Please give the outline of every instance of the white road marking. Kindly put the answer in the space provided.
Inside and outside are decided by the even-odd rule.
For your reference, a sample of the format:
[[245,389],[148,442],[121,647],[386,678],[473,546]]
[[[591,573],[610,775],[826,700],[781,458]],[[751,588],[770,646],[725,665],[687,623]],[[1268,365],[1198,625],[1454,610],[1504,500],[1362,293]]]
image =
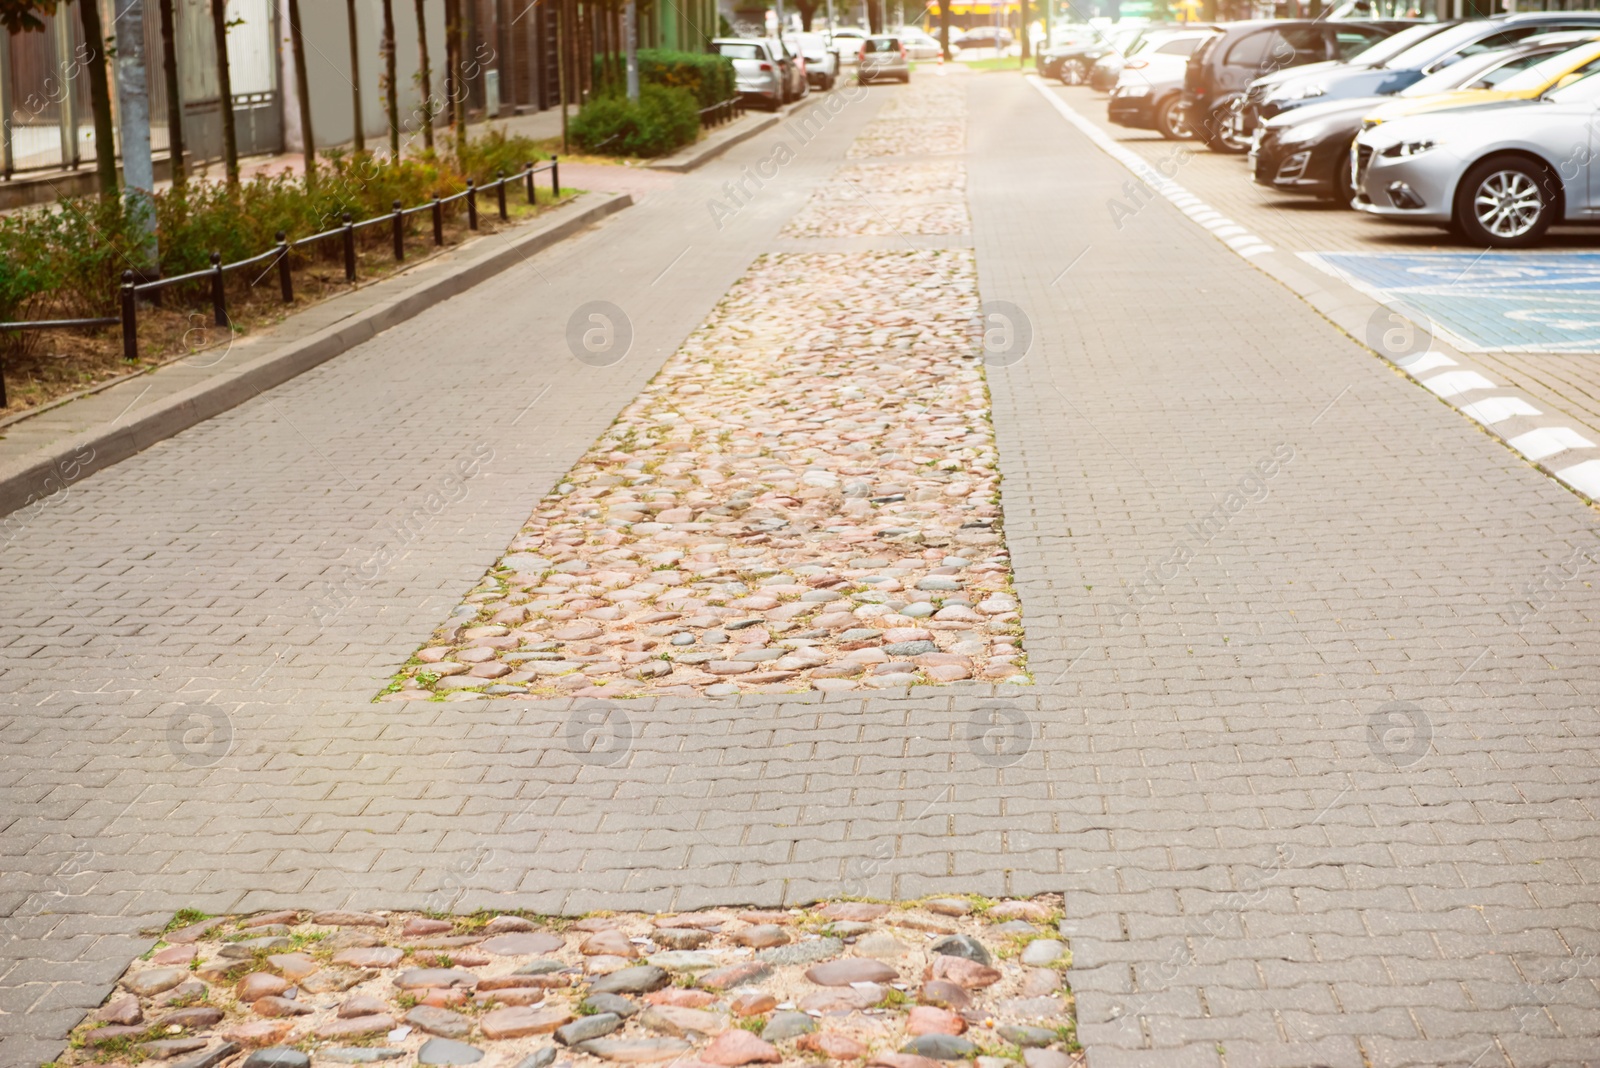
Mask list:
[[1554,472],[1557,478],[1592,499],[1600,501],[1600,460],[1590,460]]
[[1412,362],[1399,364],[1403,370],[1414,376],[1426,371],[1445,366],[1458,366],[1457,362],[1441,353],[1434,352],[1430,350]]
[[1449,398],[1472,390],[1496,388],[1496,384],[1479,373],[1472,371],[1457,371],[1443,374],[1421,381],[1424,386],[1442,398]]
[[1509,444],[1529,459],[1536,462],[1563,451],[1574,449],[1594,448],[1595,444],[1567,426],[1543,427],[1509,439]]
[[1471,404],[1461,406],[1460,411],[1477,421],[1487,425],[1493,425],[1516,416],[1538,416],[1543,413],[1519,397],[1489,397]]

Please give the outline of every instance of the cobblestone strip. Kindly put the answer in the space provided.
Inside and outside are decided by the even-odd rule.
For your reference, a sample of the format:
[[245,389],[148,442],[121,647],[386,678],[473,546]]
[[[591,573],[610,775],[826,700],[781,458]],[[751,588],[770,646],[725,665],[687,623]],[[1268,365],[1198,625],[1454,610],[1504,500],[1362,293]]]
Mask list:
[[[974,679],[1026,683],[1019,617],[1002,530],[997,462],[982,364],[974,260],[966,249],[771,254],[759,259],[605,436],[539,506],[507,554],[393,682],[384,699],[572,696],[619,697],[891,688]],[[896,169],[847,165],[830,185],[855,198],[815,197],[793,229],[810,234],[966,231],[962,166],[952,160]],[[913,126],[927,104],[909,89],[892,101],[894,129]],[[962,99],[941,84],[929,97]]]
[[695,912],[668,916],[592,914],[574,921],[512,913],[467,915],[284,910],[239,917],[180,913],[150,952],[130,966],[100,1009],[75,1030],[62,1064],[130,1065],[144,1059],[189,1057],[178,1068],[292,1068],[351,1063],[488,1064],[526,1068],[591,1068],[602,1064],[670,1061],[682,1066],[864,1061],[880,1068],[938,1068],[946,1061],[1000,1068],[1082,1068],[1064,970],[1070,963],[1069,946],[1052,931],[1061,914],[1059,897],[998,902],[976,897],[947,897],[900,905],[843,901],[806,909]]

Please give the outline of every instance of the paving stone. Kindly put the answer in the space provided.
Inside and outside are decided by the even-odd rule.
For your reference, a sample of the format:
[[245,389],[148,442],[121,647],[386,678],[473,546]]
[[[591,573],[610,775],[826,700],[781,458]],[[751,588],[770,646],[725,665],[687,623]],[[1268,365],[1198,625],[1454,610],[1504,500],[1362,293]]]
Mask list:
[[252,1051],[241,1063],[241,1068],[308,1068],[311,1059],[301,1051],[285,1047],[272,1047]]
[[555,1029],[553,1033],[555,1040],[561,1044],[569,1046],[588,1040],[602,1037],[613,1032],[622,1026],[622,1017],[611,1013],[600,1013],[580,1018]]
[[405,1023],[419,1030],[442,1037],[457,1039],[464,1038],[471,1032],[473,1024],[469,1018],[448,1009],[424,1005],[417,1005],[408,1011],[403,1019]]
[[442,1037],[433,1037],[423,1043],[417,1054],[417,1063],[425,1065],[464,1065],[478,1063],[485,1055],[484,1051],[462,1042]]
[[818,985],[840,987],[858,983],[884,983],[899,978],[896,969],[880,961],[862,958],[848,958],[819,964],[807,970],[805,974],[807,979]]
[[773,1014],[762,1031],[762,1037],[771,1042],[784,1041],[817,1031],[817,1023],[813,1018],[803,1012],[781,1011]]
[[690,1043],[669,1037],[649,1039],[601,1039],[588,1041],[575,1048],[603,1059],[620,1063],[644,1063],[678,1058],[693,1048]]
[[928,948],[930,953],[964,958],[981,965],[991,965],[991,956],[981,942],[971,936],[963,935],[953,935],[933,941]]
[[951,1034],[935,1033],[927,1033],[914,1036],[905,1043],[901,1052],[943,1061],[962,1060],[969,1060],[979,1052],[978,1047],[968,1040]]

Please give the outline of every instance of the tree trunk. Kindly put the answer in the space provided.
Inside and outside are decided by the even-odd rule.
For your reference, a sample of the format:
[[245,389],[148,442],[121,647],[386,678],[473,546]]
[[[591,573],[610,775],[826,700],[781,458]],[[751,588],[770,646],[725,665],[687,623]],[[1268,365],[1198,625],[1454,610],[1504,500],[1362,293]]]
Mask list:
[[462,21],[459,0],[446,0],[446,61],[447,67],[445,89],[446,104],[449,108],[453,142],[458,161],[463,158],[466,139],[465,121],[466,91],[463,75],[462,50]]
[[432,71],[430,64],[426,23],[425,0],[415,0],[415,9],[418,28],[419,56],[419,69],[418,74],[425,148],[431,150],[434,146],[434,111],[431,84]]
[[226,0],[211,0],[212,27],[216,53],[223,138],[223,147],[227,184],[237,187],[239,183],[239,170],[236,125],[232,106],[231,77],[227,47]]
[[[1030,17],[1032,6],[1031,0],[1020,0],[1019,7],[1019,20],[1020,58],[1024,65],[1031,54],[1031,32]],[[1047,3],[1054,0],[1046,0]]]
[[360,62],[360,52],[357,29],[356,0],[346,0],[350,61],[350,78],[354,124],[353,129],[353,148],[356,153],[365,152],[364,120],[361,91]]
[[797,6],[800,17],[803,32],[812,33],[813,20],[816,9],[816,2],[806,3],[797,1]]
[[182,120],[183,112],[176,56],[173,0],[159,0],[164,80],[167,102],[171,178],[174,187],[181,188],[186,184],[186,169]]
[[94,128],[98,193],[104,199],[115,198],[118,192],[118,177],[109,80],[106,62],[104,29],[96,0],[80,0],[79,9],[85,45],[85,62],[88,73]]
[[308,74],[299,0],[288,0],[292,52],[294,61],[304,158],[305,182],[309,189],[315,185],[315,142],[308,82]]
[[384,63],[383,86],[386,99],[386,110],[392,159],[398,160],[400,153],[400,144],[398,110],[398,98],[396,78],[396,39],[393,8],[393,0],[382,0],[383,30],[381,49]]
[[118,0],[114,3],[118,102],[125,199],[135,231],[140,234],[139,246],[134,252],[136,267],[146,278],[159,277],[159,250],[156,236],[153,194],[155,184],[151,148],[148,71],[144,34],[143,0]]
[[940,16],[940,32],[939,36],[942,56],[948,61],[952,59],[950,40],[950,25],[949,0],[938,0]]

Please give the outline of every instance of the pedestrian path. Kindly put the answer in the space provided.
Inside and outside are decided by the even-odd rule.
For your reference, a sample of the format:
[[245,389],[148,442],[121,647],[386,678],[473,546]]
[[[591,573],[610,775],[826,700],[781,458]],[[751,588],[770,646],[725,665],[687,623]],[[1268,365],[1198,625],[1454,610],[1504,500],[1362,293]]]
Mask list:
[[[812,199],[847,168],[914,160],[950,144],[890,132],[892,89],[864,91],[804,129],[796,115],[597,228],[271,392],[83,482],[3,550],[0,634],[0,803],[9,863],[1,879],[0,1062],[42,1061],[181,907],[237,914],[269,909],[424,909],[444,893],[458,912],[786,907],[826,898],[1061,894],[1080,1034],[1092,1065],[1581,1065],[1600,1041],[1592,809],[1596,779],[1594,518],[1587,506],[1405,380],[1161,199],[1117,227],[1107,209],[1128,175],[1015,75],[950,77],[966,96],[963,167],[970,233],[824,235]],[[969,243],[981,321],[1001,514],[1033,686],[974,681],[892,690],[647,698],[373,702],[373,697],[515,541],[530,515],[761,258],[809,242],[862,241],[869,252]],[[622,360],[585,364],[565,342],[574,311],[599,300],[621,309],[634,337]],[[359,576],[351,603],[318,620],[336,578]],[[737,212],[715,211],[743,179]]]

